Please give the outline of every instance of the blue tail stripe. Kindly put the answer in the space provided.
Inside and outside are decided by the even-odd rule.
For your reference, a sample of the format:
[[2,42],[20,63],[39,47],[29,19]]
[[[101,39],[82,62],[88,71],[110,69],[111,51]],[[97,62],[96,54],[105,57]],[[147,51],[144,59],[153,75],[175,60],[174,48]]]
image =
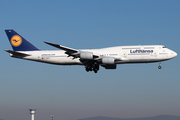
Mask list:
[[29,51],[40,50],[38,49],[33,45],[25,39],[15,31],[13,30],[5,30],[6,33],[9,39],[11,45],[14,51]]

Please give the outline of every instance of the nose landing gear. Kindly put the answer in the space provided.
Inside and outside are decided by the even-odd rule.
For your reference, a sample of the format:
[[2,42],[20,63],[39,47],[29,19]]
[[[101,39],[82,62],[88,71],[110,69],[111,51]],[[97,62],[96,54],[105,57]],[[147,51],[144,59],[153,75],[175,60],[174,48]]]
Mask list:
[[162,68],[161,65],[162,62],[160,62],[158,68],[161,69]]

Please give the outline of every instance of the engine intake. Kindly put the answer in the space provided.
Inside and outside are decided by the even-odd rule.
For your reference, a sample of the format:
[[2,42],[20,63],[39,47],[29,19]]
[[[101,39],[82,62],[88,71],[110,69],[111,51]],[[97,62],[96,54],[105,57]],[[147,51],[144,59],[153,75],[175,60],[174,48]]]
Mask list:
[[80,58],[83,59],[87,59],[92,60],[93,58],[93,53],[91,52],[81,52],[80,54]]

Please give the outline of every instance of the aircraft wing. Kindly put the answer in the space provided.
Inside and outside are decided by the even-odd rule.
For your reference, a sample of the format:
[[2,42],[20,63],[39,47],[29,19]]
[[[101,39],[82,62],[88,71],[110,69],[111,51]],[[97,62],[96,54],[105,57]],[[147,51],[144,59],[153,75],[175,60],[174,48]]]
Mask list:
[[13,55],[18,56],[24,57],[27,56],[32,56],[30,54],[22,53],[17,51],[5,50],[7,52]]
[[[66,51],[65,53],[69,55],[69,56],[73,56],[74,58],[78,58],[79,57],[80,59],[80,54],[83,52],[83,53],[87,51],[83,51],[82,51],[71,48],[60,45],[52,43],[46,42],[44,40],[44,44],[45,43],[52,46],[60,49]],[[94,55],[93,53],[93,58],[97,58],[100,56],[98,55]]]
[[67,47],[60,45],[52,43],[46,42],[44,40],[44,44],[45,43],[52,46],[63,50],[70,53],[74,53],[78,52],[78,50]]

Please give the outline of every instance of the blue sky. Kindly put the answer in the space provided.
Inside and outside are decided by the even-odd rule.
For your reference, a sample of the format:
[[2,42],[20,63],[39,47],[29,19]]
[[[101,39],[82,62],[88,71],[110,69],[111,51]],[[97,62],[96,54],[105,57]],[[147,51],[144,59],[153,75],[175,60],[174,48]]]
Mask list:
[[55,50],[57,49],[42,43],[46,41],[59,44],[77,49],[88,48],[100,48],[113,46],[130,45],[164,45],[180,54],[180,33],[179,35],[180,27],[180,0],[99,0],[83,1],[65,0],[56,0],[52,1],[46,0],[33,0],[29,1],[19,0],[0,0],[0,38],[1,40],[0,49],[1,58],[0,63],[1,67],[0,84],[0,119],[8,120],[29,119],[30,115],[28,109],[33,108],[37,108],[35,119],[43,120],[49,120],[52,113],[55,117],[55,119],[74,120],[79,118],[99,116],[116,117],[124,118],[141,117],[160,115],[164,114],[180,116],[180,97],[179,93],[180,89],[180,73],[179,55],[174,59],[162,63],[162,70],[157,69],[159,63],[144,64],[118,65],[117,70],[107,70],[101,68],[97,75],[92,72],[87,73],[83,66],[58,66],[11,58],[3,49],[12,49],[4,31],[6,29],[14,29],[38,48],[44,50]]

